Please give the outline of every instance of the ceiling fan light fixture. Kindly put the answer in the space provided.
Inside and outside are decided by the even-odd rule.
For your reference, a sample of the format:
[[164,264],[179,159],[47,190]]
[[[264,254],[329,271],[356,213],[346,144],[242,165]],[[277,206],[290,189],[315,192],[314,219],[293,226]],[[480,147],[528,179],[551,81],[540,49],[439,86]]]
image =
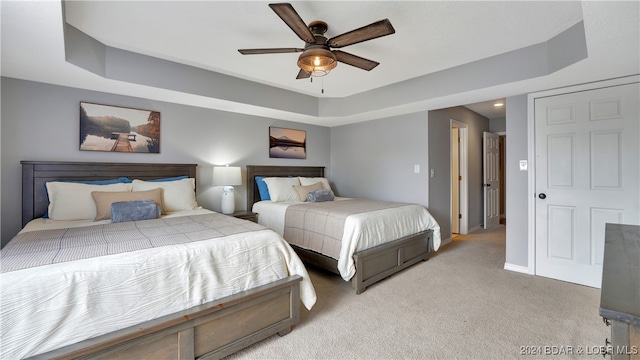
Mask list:
[[329,50],[321,48],[314,49],[307,49],[300,55],[297,63],[298,67],[310,74],[313,77],[318,77],[326,75],[337,66],[337,60],[335,55]]

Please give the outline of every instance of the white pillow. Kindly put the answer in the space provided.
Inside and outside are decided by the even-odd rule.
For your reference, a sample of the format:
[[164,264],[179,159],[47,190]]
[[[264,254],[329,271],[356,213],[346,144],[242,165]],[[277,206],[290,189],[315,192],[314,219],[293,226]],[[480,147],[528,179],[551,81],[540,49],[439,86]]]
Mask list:
[[311,178],[307,177],[299,177],[300,184],[303,186],[307,186],[320,182],[324,188],[322,189],[331,190],[331,188],[328,179],[323,177],[315,177]]
[[290,201],[300,201],[300,198],[293,186],[300,186],[300,182],[297,177],[271,177],[269,178],[264,178],[263,180],[267,185],[271,201],[275,202]]
[[93,220],[96,216],[96,208],[95,203],[91,195],[92,191],[115,192],[131,191],[132,187],[131,184],[121,183],[105,185],[100,185],[64,182],[48,182],[45,184],[49,198],[48,215],[51,220]]
[[163,210],[167,212],[189,210],[194,209],[198,207],[195,194],[195,178],[187,178],[185,179],[170,181],[146,181],[134,179],[132,183],[133,187],[133,191],[145,191],[157,188],[162,188],[162,206]]

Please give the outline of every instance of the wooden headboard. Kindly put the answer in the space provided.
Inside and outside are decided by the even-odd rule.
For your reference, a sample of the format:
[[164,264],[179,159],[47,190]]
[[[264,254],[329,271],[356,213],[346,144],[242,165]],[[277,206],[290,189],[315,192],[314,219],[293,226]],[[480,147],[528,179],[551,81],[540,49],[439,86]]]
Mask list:
[[290,176],[311,177],[324,177],[324,167],[310,166],[263,166],[247,165],[247,210],[251,211],[253,204],[261,200],[258,190],[257,184],[255,180],[255,176],[272,177],[286,177]]
[[41,217],[46,213],[48,205],[45,183],[49,181],[68,181],[103,180],[124,177],[146,180],[187,175],[195,179],[197,164],[135,163],[74,162],[38,161],[21,161],[22,167],[22,226],[24,227],[30,220]]

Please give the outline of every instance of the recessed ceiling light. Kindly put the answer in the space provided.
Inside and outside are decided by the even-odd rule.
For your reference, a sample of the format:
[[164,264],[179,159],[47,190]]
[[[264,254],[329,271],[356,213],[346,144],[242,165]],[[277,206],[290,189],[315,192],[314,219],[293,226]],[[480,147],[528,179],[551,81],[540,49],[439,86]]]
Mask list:
[[499,102],[500,103],[496,103],[495,102],[494,107],[500,107],[504,105],[503,103]]

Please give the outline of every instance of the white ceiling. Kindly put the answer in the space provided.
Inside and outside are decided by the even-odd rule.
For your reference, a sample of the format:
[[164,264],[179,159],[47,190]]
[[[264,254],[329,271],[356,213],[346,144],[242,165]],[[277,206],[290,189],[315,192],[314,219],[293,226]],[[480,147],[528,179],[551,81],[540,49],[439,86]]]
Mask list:
[[[291,3],[306,23],[321,19],[329,24],[328,38],[385,18],[389,19],[396,30],[395,34],[340,49],[379,62],[379,66],[369,72],[342,63],[325,78],[295,80],[297,54],[240,55],[238,48],[303,47],[303,43],[269,7],[267,1],[70,1],[66,5],[66,21],[88,35],[109,46],[156,57],[316,97],[342,98],[483,59],[546,41],[584,19],[589,58],[549,76],[433,99],[427,99],[419,105],[413,104],[411,110],[489,102],[491,106],[494,99],[555,87],[638,73],[638,45],[639,41],[638,2],[520,1],[300,1]],[[102,78],[64,61],[63,15],[60,1],[2,1],[2,76],[42,82],[245,113],[243,104],[233,104],[199,96]],[[274,115],[280,118],[329,126],[375,118],[371,115],[326,119],[320,116],[302,117],[275,111]],[[469,107],[490,118],[504,116],[504,112],[485,112],[484,107]],[[401,106],[390,106],[384,114],[402,113]]]

